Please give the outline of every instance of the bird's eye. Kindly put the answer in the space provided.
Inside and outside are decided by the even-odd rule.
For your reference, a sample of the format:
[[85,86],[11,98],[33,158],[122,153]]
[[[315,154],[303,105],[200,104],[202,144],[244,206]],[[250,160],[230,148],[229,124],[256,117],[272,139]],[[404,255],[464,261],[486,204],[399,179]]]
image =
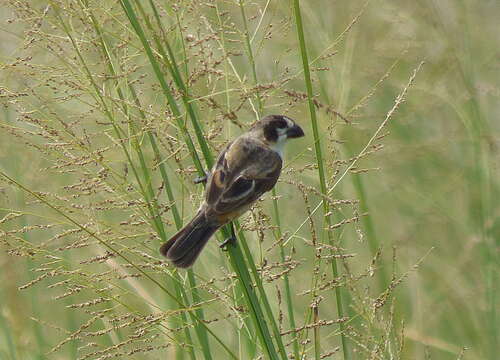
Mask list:
[[287,121],[283,119],[280,119],[275,122],[275,126],[278,128],[287,128],[288,126]]

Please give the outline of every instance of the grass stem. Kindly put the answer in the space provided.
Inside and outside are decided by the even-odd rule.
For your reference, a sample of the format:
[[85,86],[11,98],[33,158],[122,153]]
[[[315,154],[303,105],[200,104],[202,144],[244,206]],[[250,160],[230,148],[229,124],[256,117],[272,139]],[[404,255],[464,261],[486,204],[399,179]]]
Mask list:
[[[299,0],[294,0],[294,14],[304,74],[309,109],[314,140],[314,145],[320,185],[320,190],[322,194],[327,195],[328,191],[326,183],[326,178],[320,138],[314,102],[313,99],[314,98],[305,38]],[[328,202],[323,201],[323,213],[325,225],[328,229],[326,232],[329,244],[333,246],[334,244],[330,229],[331,221],[330,211]],[[344,332],[344,326],[343,322],[339,322],[339,326],[344,359],[350,359],[347,343],[347,339]],[[339,318],[343,318],[344,314],[341,291],[339,287],[335,287],[335,291],[337,311]],[[339,275],[336,259],[334,257],[331,262],[332,272],[333,278],[337,279]]]

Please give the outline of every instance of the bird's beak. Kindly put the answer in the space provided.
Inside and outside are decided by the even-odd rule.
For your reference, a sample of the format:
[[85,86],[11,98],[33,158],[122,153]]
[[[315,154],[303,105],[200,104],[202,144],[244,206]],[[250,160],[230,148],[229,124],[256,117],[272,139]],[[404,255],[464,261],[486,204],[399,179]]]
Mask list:
[[305,135],[301,127],[296,124],[294,126],[288,129],[286,133],[288,139],[289,138],[297,138],[302,137]]

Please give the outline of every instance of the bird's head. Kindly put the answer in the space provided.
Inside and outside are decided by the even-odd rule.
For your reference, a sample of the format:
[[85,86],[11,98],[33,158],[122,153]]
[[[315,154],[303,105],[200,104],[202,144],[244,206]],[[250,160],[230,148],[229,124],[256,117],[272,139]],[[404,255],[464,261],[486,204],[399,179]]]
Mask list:
[[268,115],[259,120],[250,130],[253,133],[261,140],[277,151],[281,154],[284,145],[288,139],[303,137],[304,133],[301,127],[295,123],[296,122],[287,116],[279,115]]

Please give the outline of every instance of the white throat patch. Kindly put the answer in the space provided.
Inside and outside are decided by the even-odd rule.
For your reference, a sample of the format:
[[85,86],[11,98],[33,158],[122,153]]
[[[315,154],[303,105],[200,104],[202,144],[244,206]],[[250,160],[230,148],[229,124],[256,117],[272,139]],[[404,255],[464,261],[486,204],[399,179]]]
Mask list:
[[[282,159],[283,157],[283,153],[285,144],[287,141],[286,129],[283,129],[278,129],[278,138],[275,144],[270,145],[270,148],[275,151],[279,154]],[[281,134],[280,131],[280,130],[281,130]]]

